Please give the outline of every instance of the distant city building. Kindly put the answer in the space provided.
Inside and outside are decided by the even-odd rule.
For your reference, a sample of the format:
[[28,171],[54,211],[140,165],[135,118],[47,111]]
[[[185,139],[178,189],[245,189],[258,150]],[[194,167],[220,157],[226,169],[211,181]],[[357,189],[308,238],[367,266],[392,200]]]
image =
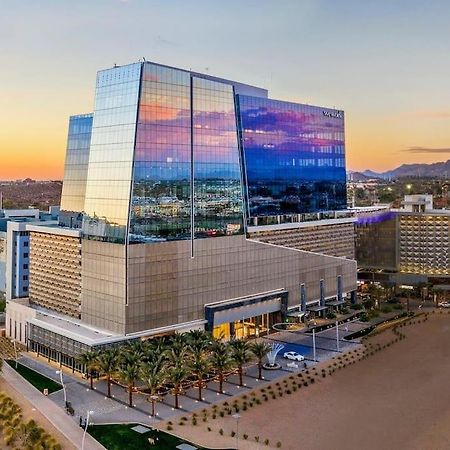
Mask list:
[[356,227],[356,255],[359,271],[359,278],[376,281],[383,281],[397,285],[427,283],[444,286],[449,285],[450,271],[450,210],[440,209],[433,209],[433,195],[406,195],[400,209],[386,209],[367,213],[358,220]]
[[57,221],[59,212],[59,207],[51,207],[48,212],[41,212],[37,209],[4,209],[0,210],[0,291],[5,293],[8,298],[28,297],[29,277],[29,234],[25,226],[28,223]]
[[356,263],[354,259],[354,215],[346,210],[344,113],[338,110],[267,99],[267,90],[203,74],[145,62],[99,71],[97,78],[94,113],[70,117],[69,131],[59,226],[27,226],[30,243],[30,283],[28,300],[7,300],[7,333],[27,344],[30,349],[79,370],[75,356],[89,348],[98,348],[126,340],[194,329],[206,329],[224,338],[257,336],[290,316],[323,315],[356,295]]

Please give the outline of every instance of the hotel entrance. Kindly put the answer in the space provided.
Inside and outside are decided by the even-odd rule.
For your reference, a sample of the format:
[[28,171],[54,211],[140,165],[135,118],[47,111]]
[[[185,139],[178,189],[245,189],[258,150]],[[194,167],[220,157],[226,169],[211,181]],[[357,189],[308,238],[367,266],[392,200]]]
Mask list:
[[226,340],[255,338],[270,332],[274,324],[281,322],[283,316],[282,312],[287,304],[287,294],[282,289],[276,293],[269,293],[262,295],[230,300],[205,306],[205,314],[208,321],[208,329],[212,332],[214,337]]
[[278,312],[274,313],[269,313],[259,316],[249,318],[229,323],[224,323],[213,328],[213,336],[220,339],[229,340],[234,338],[237,339],[244,339],[255,338],[267,334],[271,331],[273,325],[281,321],[281,314]]

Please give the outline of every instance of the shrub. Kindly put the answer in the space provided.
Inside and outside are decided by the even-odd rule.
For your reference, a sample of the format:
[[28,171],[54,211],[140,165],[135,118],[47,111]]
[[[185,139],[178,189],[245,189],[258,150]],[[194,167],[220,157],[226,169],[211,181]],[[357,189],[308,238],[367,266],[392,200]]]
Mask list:
[[281,448],[282,446],[281,442],[279,440],[276,444],[276,448]]
[[259,438],[260,440],[259,436],[255,436],[254,439],[256,442],[259,442]]
[[224,411],[220,411],[219,413],[220,417],[224,417]]
[[219,429],[219,434],[222,435],[224,434],[224,432],[222,428]]
[[208,432],[211,432],[212,431],[211,427],[208,426],[207,429]]
[[170,431],[174,429],[173,428],[171,425],[167,425],[166,430]]
[[245,434],[243,434],[243,439],[246,440],[248,439],[248,434],[243,433]]
[[267,447],[268,446],[270,441],[268,440],[270,439],[265,439],[264,443]]
[[196,417],[193,417],[192,420],[192,425],[196,426],[197,425],[197,421]]
[[235,431],[231,431],[231,435],[230,433],[231,437],[235,437],[236,436],[236,432]]

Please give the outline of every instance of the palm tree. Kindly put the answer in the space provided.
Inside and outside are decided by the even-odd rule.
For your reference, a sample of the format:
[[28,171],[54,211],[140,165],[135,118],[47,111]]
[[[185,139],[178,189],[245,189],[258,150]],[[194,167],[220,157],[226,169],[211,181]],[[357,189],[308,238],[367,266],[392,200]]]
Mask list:
[[140,379],[144,382],[148,389],[150,394],[150,398],[152,405],[152,411],[151,415],[155,417],[155,403],[159,396],[159,391],[164,384],[167,378],[167,366],[166,362],[161,355],[159,357],[149,362],[144,363],[141,367],[140,375]]
[[230,353],[230,348],[224,343],[220,341],[213,342],[212,348],[211,363],[218,377],[219,381],[219,392],[223,394],[223,384],[225,376],[225,373],[229,371],[233,366],[233,359]]
[[118,368],[118,374],[119,378],[122,382],[126,384],[129,396],[129,406],[133,408],[132,396],[135,383],[139,376],[141,367],[141,360],[139,354],[129,353],[125,353],[123,356]]
[[232,357],[236,364],[238,368],[239,380],[239,385],[243,387],[243,366],[249,362],[250,362],[251,358],[250,344],[246,341],[242,340],[232,340],[229,344],[231,348],[232,352]]
[[203,330],[192,330],[186,333],[186,340],[190,347],[195,351],[206,350],[210,346],[212,342],[212,338],[211,334]]
[[182,358],[180,360],[169,368],[168,373],[168,379],[173,385],[172,393],[175,397],[175,408],[178,409],[179,407],[179,401],[178,397],[182,392],[182,383],[186,380],[189,375],[185,362]]
[[255,342],[251,344],[250,349],[253,354],[258,360],[258,379],[262,379],[262,366],[263,366],[262,362],[263,360],[271,350],[271,348],[269,344],[262,342]]
[[99,351],[92,350],[84,353],[79,356],[78,361],[80,364],[84,365],[86,374],[89,378],[90,382],[90,389],[93,390],[93,379],[95,371],[98,369],[98,365]]
[[99,373],[107,377],[107,394],[108,398],[111,398],[111,381],[113,377],[117,371],[119,360],[119,353],[118,348],[114,347],[105,350],[99,353],[98,362],[98,367]]
[[211,364],[206,355],[205,351],[197,351],[192,353],[192,359],[190,365],[190,369],[197,379],[196,383],[198,388],[198,400],[202,402],[202,388],[206,385],[204,381],[205,376],[207,376],[211,368]]

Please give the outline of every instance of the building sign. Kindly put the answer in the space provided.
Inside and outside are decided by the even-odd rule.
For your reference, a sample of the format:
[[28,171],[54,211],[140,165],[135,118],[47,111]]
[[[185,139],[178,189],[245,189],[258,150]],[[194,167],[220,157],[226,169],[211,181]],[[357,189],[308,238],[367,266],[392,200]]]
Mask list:
[[343,117],[342,112],[340,111],[325,111],[324,109],[323,114],[324,116],[333,118],[342,119]]

